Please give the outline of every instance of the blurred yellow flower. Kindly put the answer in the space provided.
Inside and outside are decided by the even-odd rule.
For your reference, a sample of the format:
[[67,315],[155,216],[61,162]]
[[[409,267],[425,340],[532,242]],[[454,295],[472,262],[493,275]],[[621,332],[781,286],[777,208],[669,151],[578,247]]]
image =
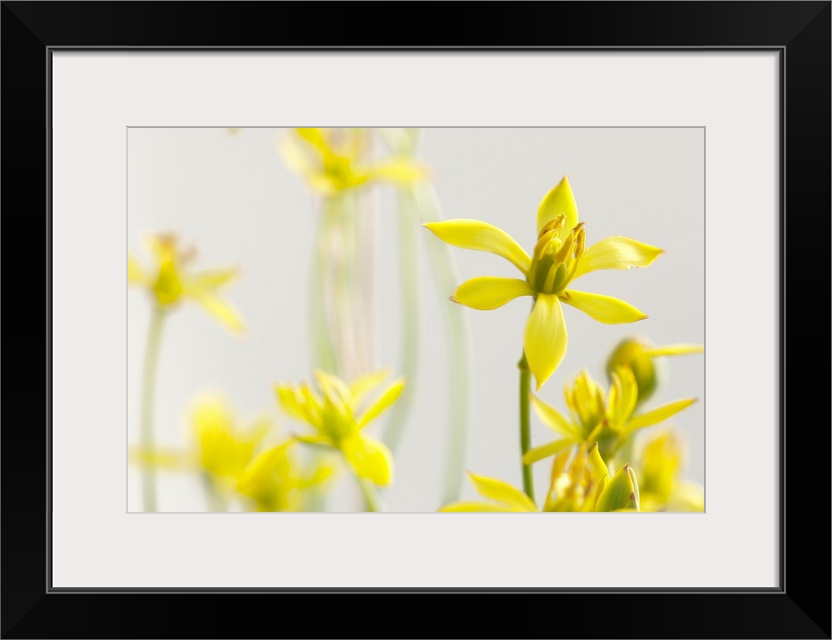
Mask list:
[[393,479],[393,460],[389,449],[381,442],[364,434],[364,428],[397,400],[404,387],[404,381],[400,379],[393,381],[379,394],[377,399],[365,409],[366,400],[386,379],[387,373],[382,371],[366,375],[348,385],[338,378],[321,371],[316,371],[314,376],[319,388],[320,394],[308,382],[298,385],[279,383],[275,387],[279,404],[288,415],[313,427],[316,435],[295,435],[296,440],[304,443],[340,451],[357,476],[380,486],[388,485]]
[[683,355],[704,352],[704,346],[693,344],[673,344],[661,346],[654,346],[645,338],[628,337],[621,341],[612,352],[605,367],[611,381],[612,375],[618,367],[626,365],[631,368],[638,385],[638,406],[651,397],[658,386],[661,376],[661,370],[656,359],[665,356]]
[[224,326],[233,332],[240,333],[244,331],[243,321],[237,311],[217,295],[217,290],[232,281],[237,276],[237,271],[232,269],[223,269],[191,273],[186,269],[196,255],[195,249],[183,250],[179,247],[178,239],[173,234],[154,234],[147,237],[147,245],[154,259],[154,267],[146,271],[133,256],[128,254],[128,284],[139,286],[147,290],[159,309],[172,308],[184,298],[192,299]]
[[566,352],[567,334],[561,302],[574,306],[600,322],[611,324],[634,322],[648,317],[630,304],[613,297],[567,289],[573,280],[593,271],[604,269],[625,269],[648,266],[662,253],[661,249],[624,237],[608,237],[586,249],[585,222],[579,222],[578,211],[568,180],[565,176],[541,201],[537,216],[538,240],[530,257],[519,244],[504,231],[485,222],[462,219],[430,223],[424,225],[445,242],[461,248],[489,252],[503,257],[520,270],[525,278],[479,277],[466,281],[457,288],[450,300],[481,311],[495,309],[520,296],[533,296],[534,304],[524,331],[524,354],[539,389],[557,368]]
[[226,402],[217,395],[205,394],[193,403],[190,419],[194,440],[193,450],[185,451],[156,449],[131,451],[131,457],[133,462],[172,470],[201,472],[208,483],[210,494],[224,504],[228,498],[236,494],[258,511],[297,511],[302,509],[303,491],[326,480],[334,470],[325,464],[320,464],[309,474],[304,473],[302,465],[292,453],[294,440],[290,439],[271,446],[265,443],[272,425],[263,418],[247,428],[240,428]]
[[530,449],[524,456],[524,464],[530,464],[580,444],[599,443],[602,456],[613,457],[621,446],[638,430],[660,423],[696,402],[696,398],[678,400],[641,414],[635,414],[638,387],[631,369],[625,366],[617,369],[613,374],[613,383],[606,398],[604,392],[585,370],[578,375],[572,385],[565,385],[565,396],[571,419],[567,418],[556,409],[535,396],[530,397],[536,412],[545,425],[562,437],[547,444]]
[[[640,511],[640,502],[638,481],[632,468],[625,464],[610,479],[610,473],[599,452],[597,444],[588,450],[585,445],[572,452],[563,452],[555,458],[551,475],[551,485],[543,508],[543,512],[584,511]],[[440,508],[440,512],[536,512],[540,511],[533,501],[522,491],[501,480],[481,476],[467,472],[477,492],[490,502],[468,501],[453,502]]]
[[646,443],[641,454],[638,474],[644,511],[686,511],[699,512],[704,511],[704,491],[700,484],[683,480],[681,476],[684,448],[680,439],[672,431],[665,431]]
[[389,182],[395,184],[409,184],[425,178],[427,174],[425,167],[406,157],[399,156],[372,163],[365,162],[366,131],[361,129],[341,129],[299,128],[293,130],[281,141],[279,149],[286,164],[309,184],[311,188],[324,197],[330,197],[342,192],[374,181]]

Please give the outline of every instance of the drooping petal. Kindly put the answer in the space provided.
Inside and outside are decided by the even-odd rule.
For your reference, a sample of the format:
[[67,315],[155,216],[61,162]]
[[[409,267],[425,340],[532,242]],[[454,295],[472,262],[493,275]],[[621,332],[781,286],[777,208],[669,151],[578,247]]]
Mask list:
[[327,436],[323,435],[296,435],[292,437],[297,441],[309,445],[329,449],[336,448],[336,444]]
[[572,290],[567,290],[559,294],[562,301],[582,311],[597,321],[607,324],[616,324],[636,322],[647,318],[647,315],[631,305],[619,299],[609,296]]
[[662,254],[663,250],[629,238],[617,236],[613,236],[604,239],[590,246],[584,254],[576,273],[575,278],[593,271],[605,269],[628,269],[636,267],[647,267]]
[[128,254],[128,285],[143,284],[147,281],[147,277],[137,260],[132,255]]
[[398,399],[402,392],[404,387],[405,381],[401,378],[391,383],[376,402],[367,411],[361,418],[358,423],[358,427],[362,428],[377,417]]
[[576,440],[572,438],[564,438],[533,448],[526,452],[523,457],[523,464],[529,465],[549,457],[555,455],[576,445]]
[[468,474],[477,492],[484,497],[504,505],[515,511],[528,512],[536,512],[537,508],[533,501],[524,493],[518,489],[503,481],[496,479],[477,475],[469,471]]
[[369,179],[385,181],[400,185],[408,185],[423,180],[427,177],[427,171],[425,167],[407,158],[402,157],[400,158],[392,158],[381,162],[371,167],[367,172]]
[[546,194],[540,204],[537,213],[537,225],[538,233],[551,220],[555,218],[560,214],[564,214],[566,218],[564,228],[570,232],[579,222],[578,209],[567,177],[565,175],[560,182]]
[[526,281],[518,279],[486,276],[473,278],[460,285],[454,293],[450,300],[466,306],[480,310],[491,310],[502,306],[515,298],[526,295],[534,295],[535,293]]
[[359,477],[368,479],[375,484],[381,486],[386,486],[392,481],[393,473],[393,462],[392,455],[386,445],[372,438],[357,435],[352,437],[346,438],[341,441],[341,449],[349,463]]
[[686,344],[672,344],[659,347],[647,348],[643,351],[646,355],[651,357],[666,356],[700,353],[704,352],[704,345]]
[[240,334],[244,332],[245,327],[241,317],[237,311],[228,303],[211,292],[204,290],[191,290],[188,291],[188,295],[193,299],[218,321],[234,333]]
[[567,332],[561,305],[557,295],[540,293],[537,297],[534,306],[525,326],[524,337],[524,352],[531,372],[536,379],[538,391],[559,365],[565,355],[567,344]]
[[696,397],[672,402],[650,411],[632,418],[626,425],[626,432],[631,433],[639,429],[657,424],[665,420],[695,403],[697,401]]
[[553,407],[544,402],[536,396],[532,395],[531,400],[537,414],[547,427],[566,438],[579,439],[579,433],[569,420]]
[[440,508],[438,512],[453,513],[491,512],[515,512],[515,510],[504,506],[481,502],[454,502]]
[[239,273],[236,269],[220,269],[216,270],[205,271],[189,277],[189,287],[200,289],[215,289],[229,283],[237,277]]
[[531,261],[524,249],[506,232],[490,224],[476,220],[464,219],[458,219],[429,223],[423,225],[448,244],[465,249],[483,251],[493,253],[506,259],[516,266],[525,276],[528,271]]

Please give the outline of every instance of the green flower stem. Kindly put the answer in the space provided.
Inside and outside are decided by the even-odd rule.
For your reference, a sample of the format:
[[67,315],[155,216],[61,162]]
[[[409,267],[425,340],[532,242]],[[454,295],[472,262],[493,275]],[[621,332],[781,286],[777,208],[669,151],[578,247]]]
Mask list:
[[532,470],[530,465],[522,464],[522,458],[531,447],[530,422],[530,392],[531,374],[524,351],[518,366],[520,373],[519,397],[520,403],[520,433],[521,457],[523,484],[524,491],[531,500],[534,501],[534,492]]
[[[428,247],[435,276],[448,331],[450,390],[448,436],[448,445],[442,497],[443,504],[458,500],[463,483],[466,457],[469,407],[470,334],[467,317],[462,306],[447,303],[447,293],[456,289],[458,277],[452,256],[447,245],[437,242],[428,242]],[[433,222],[442,219],[438,199],[431,184],[412,185],[410,190],[422,222]]]
[[209,512],[226,512],[228,506],[226,500],[221,496],[213,479],[208,473],[203,473],[202,476],[203,484],[205,491],[206,499],[208,506]]
[[[154,308],[151,316],[145,354],[140,409],[140,445],[143,452],[151,452],[154,447],[154,420],[155,388],[162,333],[167,310],[157,304]],[[142,471],[143,511],[148,512],[155,512],[157,508],[156,485],[156,470],[152,464],[144,464]]]
[[314,366],[334,375],[337,370],[337,364],[333,340],[327,309],[327,248],[329,233],[329,216],[324,215],[321,220],[316,240],[310,277],[309,308],[313,340],[313,358]]
[[401,189],[398,194],[399,213],[398,217],[400,250],[402,322],[401,339],[401,355],[402,373],[406,381],[404,389],[396,404],[392,407],[385,433],[385,440],[390,450],[394,453],[402,437],[407,416],[415,394],[419,352],[419,321],[421,291],[418,238],[416,234],[418,218],[414,211],[414,202],[411,192]]
[[364,478],[356,477],[357,481],[362,492],[365,502],[367,511],[372,512],[383,512],[375,487],[372,482]]

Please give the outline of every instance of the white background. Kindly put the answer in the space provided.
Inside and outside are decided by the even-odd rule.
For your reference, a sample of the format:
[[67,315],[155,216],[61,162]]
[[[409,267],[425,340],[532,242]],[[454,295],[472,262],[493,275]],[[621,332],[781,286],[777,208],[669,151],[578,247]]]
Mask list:
[[[59,586],[361,586],[770,586],[776,584],[777,176],[777,58],[772,54],[246,54],[59,54],[54,59],[53,373],[54,379],[54,585]],[[706,395],[708,514],[617,516],[614,530],[631,552],[617,556],[615,571],[587,571],[585,553],[563,554],[563,549],[605,549],[613,516],[554,514],[539,516],[364,514],[175,515],[126,513],[126,243],[126,126],[269,126],[278,123],[383,126],[707,126],[706,265]],[[531,550],[526,558],[517,558],[517,547]],[[345,122],[332,122],[335,107]]]

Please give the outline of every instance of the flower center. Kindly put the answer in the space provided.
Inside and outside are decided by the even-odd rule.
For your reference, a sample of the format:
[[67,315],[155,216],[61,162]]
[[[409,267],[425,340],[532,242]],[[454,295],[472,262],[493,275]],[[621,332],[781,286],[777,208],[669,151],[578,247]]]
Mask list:
[[564,239],[560,237],[565,225],[565,216],[560,214],[541,229],[532,260],[527,279],[530,286],[538,292],[550,294],[562,292],[575,276],[580,260],[585,252],[585,223],[581,222],[568,232]]

